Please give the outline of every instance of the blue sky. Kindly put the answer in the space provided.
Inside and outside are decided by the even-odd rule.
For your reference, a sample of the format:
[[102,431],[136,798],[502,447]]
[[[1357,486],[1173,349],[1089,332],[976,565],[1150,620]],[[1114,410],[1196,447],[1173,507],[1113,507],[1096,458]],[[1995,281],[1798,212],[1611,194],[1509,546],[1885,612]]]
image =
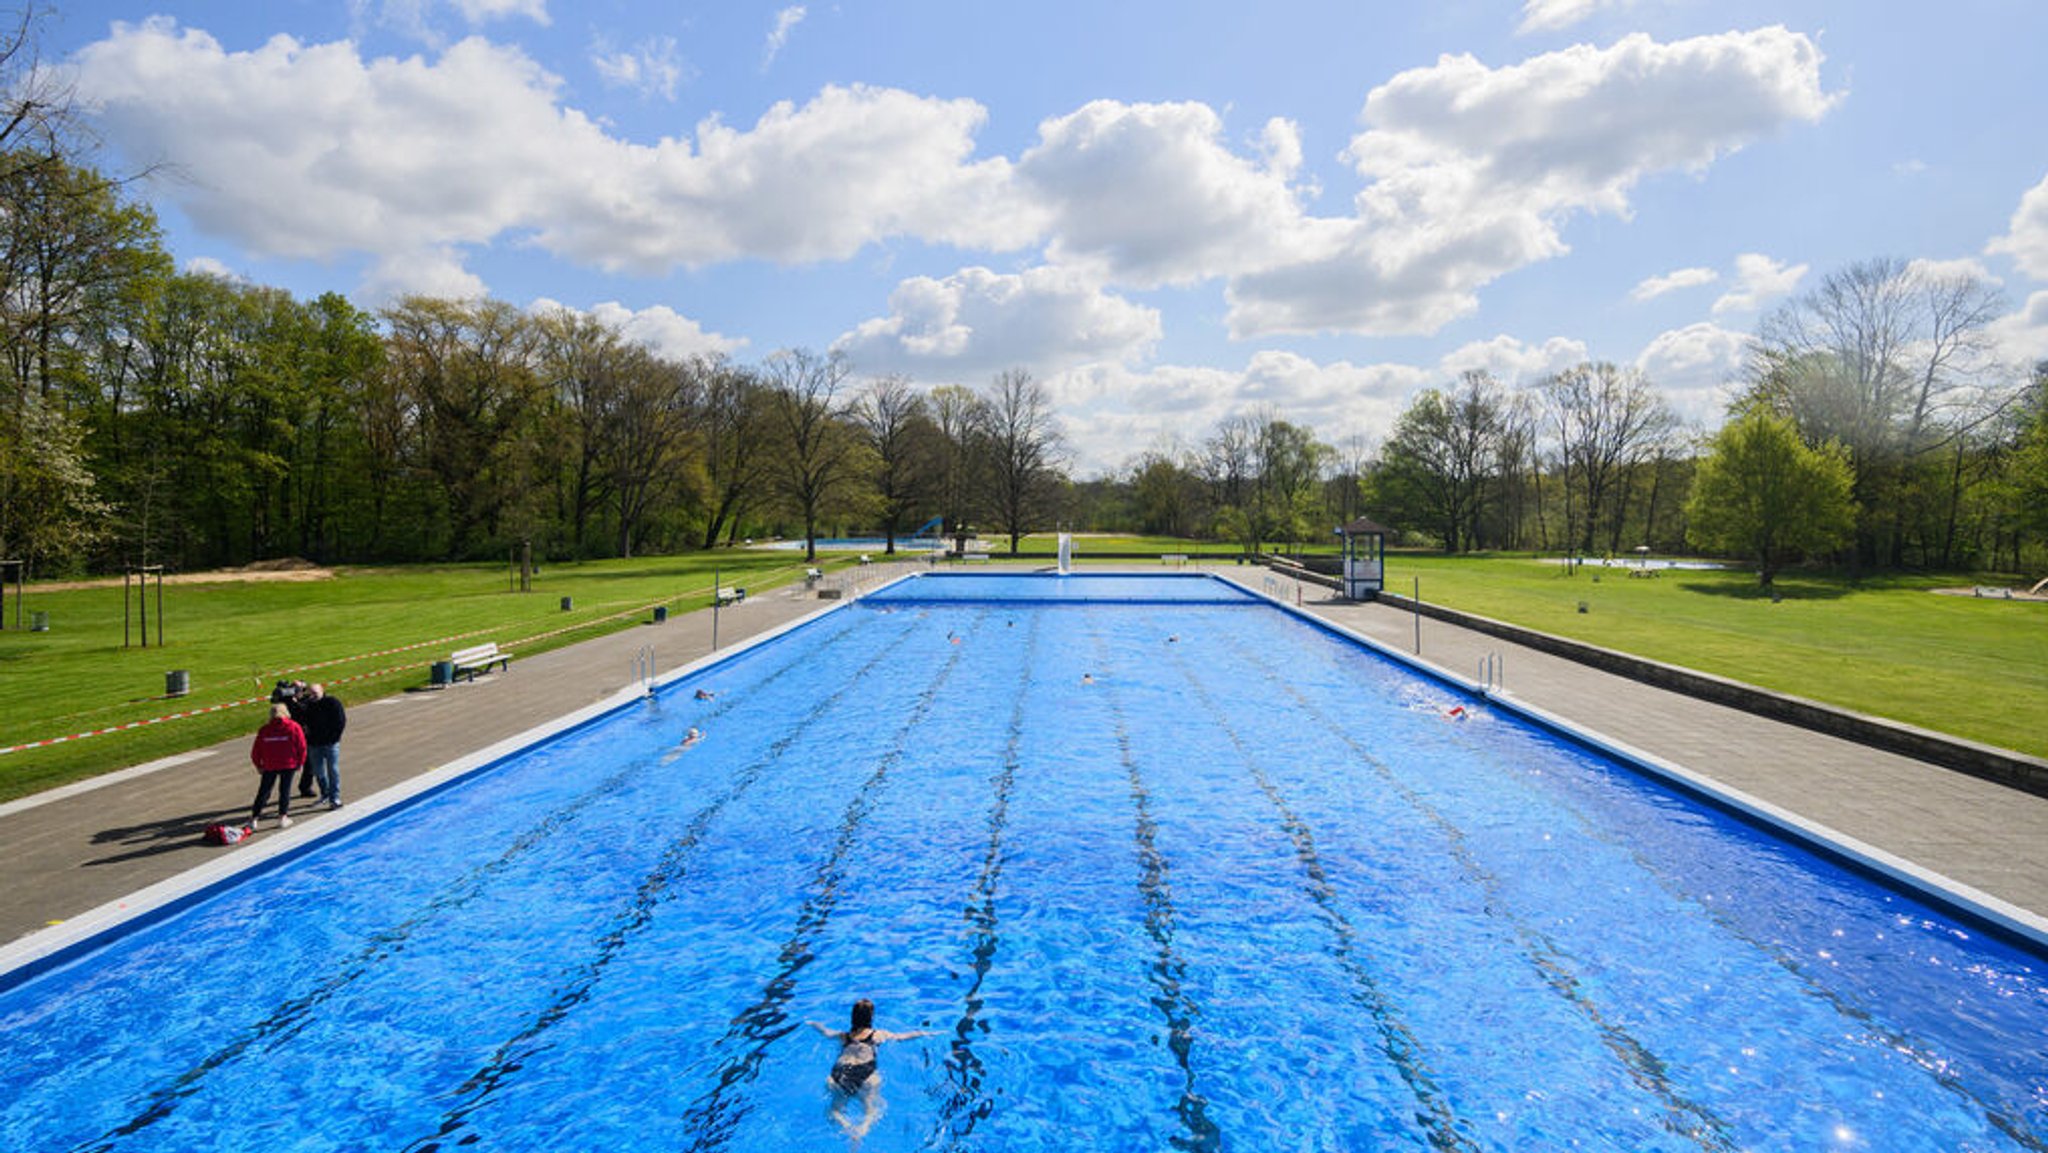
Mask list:
[[1881,256],[1967,265],[2004,288],[2012,313],[1997,333],[2013,363],[2048,354],[2048,95],[2035,78],[2048,7],[2035,1],[1750,3],[1721,0],[1506,0],[1426,3],[638,3],[549,0],[282,0],[261,4],[166,0],[158,4],[67,3],[46,30],[45,59],[67,65],[116,167],[158,164],[166,174],[145,186],[181,263],[311,294],[334,289],[372,307],[410,291],[594,310],[671,352],[720,351],[751,361],[788,346],[845,350],[859,372],[980,386],[1003,367],[1026,367],[1053,389],[1081,472],[1114,468],[1145,449],[1200,441],[1223,416],[1266,405],[1334,440],[1384,437],[1408,396],[1480,366],[1517,385],[1588,356],[1641,366],[1688,419],[1710,425],[1759,315],[1849,261]]

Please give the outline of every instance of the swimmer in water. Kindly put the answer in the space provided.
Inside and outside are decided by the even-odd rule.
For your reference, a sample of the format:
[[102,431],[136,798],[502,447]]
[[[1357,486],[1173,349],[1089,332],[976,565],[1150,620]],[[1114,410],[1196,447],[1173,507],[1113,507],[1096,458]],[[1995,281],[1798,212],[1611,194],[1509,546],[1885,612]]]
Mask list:
[[[910,1039],[931,1035],[930,1031],[889,1032],[873,1028],[874,1005],[864,997],[853,1004],[849,1028],[844,1031],[833,1030],[814,1021],[809,1023],[823,1035],[839,1041],[842,1047],[828,1075],[828,1084],[832,1093],[830,1116],[845,1132],[855,1149],[882,1116],[886,1105],[881,1096],[881,1079],[877,1062],[878,1045],[886,1042]],[[857,1125],[847,1114],[847,1103],[857,1097],[861,1104],[861,1117]]]
[[681,747],[686,748],[691,747],[703,739],[703,732],[694,726],[689,728],[681,743]]
[[705,688],[698,688],[694,695],[694,699],[699,700],[709,700],[714,699],[715,693]]

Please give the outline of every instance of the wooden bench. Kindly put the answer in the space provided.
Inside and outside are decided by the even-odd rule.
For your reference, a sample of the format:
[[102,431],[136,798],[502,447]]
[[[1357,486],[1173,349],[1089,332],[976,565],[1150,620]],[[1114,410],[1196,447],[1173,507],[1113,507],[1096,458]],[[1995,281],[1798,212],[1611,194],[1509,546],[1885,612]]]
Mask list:
[[493,664],[504,670],[509,670],[509,654],[501,653],[495,641],[457,651],[451,655],[450,662],[453,667],[455,678],[460,679],[466,677],[473,681],[477,673],[488,671]]
[[720,606],[735,604],[745,600],[746,593],[744,588],[736,587],[722,587],[715,590],[715,602]]

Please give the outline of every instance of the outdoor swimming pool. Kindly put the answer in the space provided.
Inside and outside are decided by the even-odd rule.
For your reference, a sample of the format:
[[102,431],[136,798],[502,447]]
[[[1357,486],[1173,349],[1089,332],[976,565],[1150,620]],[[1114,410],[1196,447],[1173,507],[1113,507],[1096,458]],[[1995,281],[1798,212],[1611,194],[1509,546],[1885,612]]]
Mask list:
[[1212,578],[976,577],[915,577],[670,685],[661,698],[553,740],[0,994],[0,1132],[18,1149],[828,1149],[845,1145],[825,1113],[833,1045],[802,1022],[843,1026],[849,1001],[873,997],[880,1028],[936,1032],[882,1049],[888,1111],[863,1149],[2040,1150],[2048,1130],[2048,998],[2040,958],[1446,688]]

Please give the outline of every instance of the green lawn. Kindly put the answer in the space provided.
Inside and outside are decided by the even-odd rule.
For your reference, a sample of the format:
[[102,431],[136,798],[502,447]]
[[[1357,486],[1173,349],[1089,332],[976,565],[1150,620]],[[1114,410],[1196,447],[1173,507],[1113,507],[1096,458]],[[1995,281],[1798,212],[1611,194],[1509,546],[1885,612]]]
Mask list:
[[[0,634],[0,748],[261,696],[282,676],[336,682],[335,692],[348,702],[364,701],[426,683],[430,664],[458,648],[493,640],[526,655],[642,622],[656,603],[679,613],[709,604],[715,565],[719,584],[757,591],[801,577],[801,553],[722,551],[711,554],[544,566],[530,593],[512,593],[505,565],[465,565],[343,569],[322,581],[165,584],[163,647],[149,646],[122,647],[122,586],[56,591],[28,587],[26,608],[50,614],[50,632],[15,630],[11,587],[5,631]],[[261,709],[245,704],[197,716],[0,756],[0,800],[254,731]],[[180,700],[165,699],[165,672],[189,670],[191,693]],[[820,564],[847,563],[820,555]]]
[[2048,755],[2048,604],[1935,595],[1930,589],[1971,585],[1969,576],[1881,576],[1857,580],[1797,572],[1778,577],[1779,603],[1758,588],[1754,573],[1735,571],[1671,571],[1651,580],[1585,567],[1568,576],[1562,566],[1524,558],[1393,554],[1387,561],[1388,591],[1407,595],[1418,577],[1422,599],[1473,613],[2036,755]]

